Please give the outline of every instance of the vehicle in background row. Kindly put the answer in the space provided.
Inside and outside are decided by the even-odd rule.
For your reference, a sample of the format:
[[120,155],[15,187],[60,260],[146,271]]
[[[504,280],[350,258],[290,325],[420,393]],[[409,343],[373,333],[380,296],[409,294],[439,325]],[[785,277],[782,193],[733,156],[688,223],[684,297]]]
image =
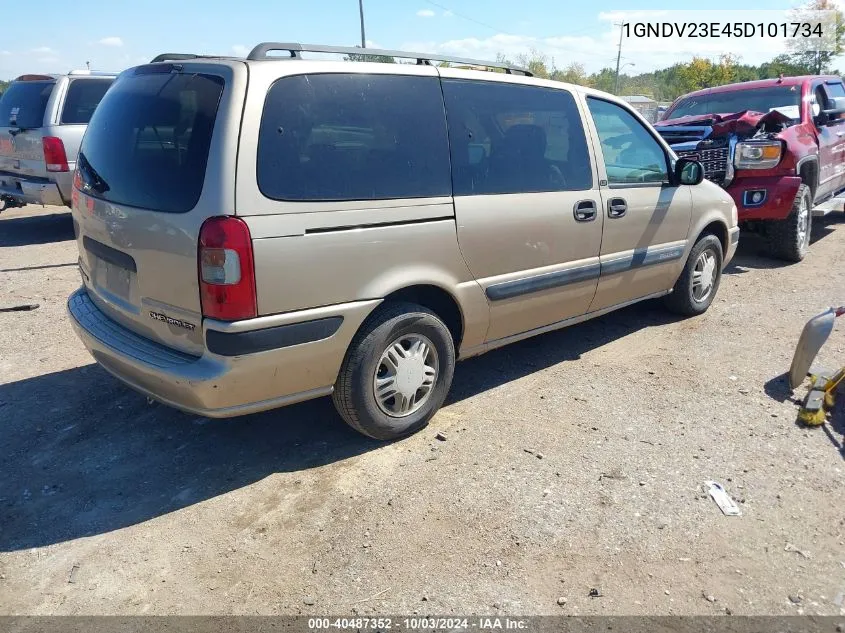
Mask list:
[[79,148],[88,123],[96,107],[117,75],[81,70],[62,75],[29,74],[20,76],[12,82],[0,98],[0,210],[32,204],[71,206],[72,176]]
[[302,50],[347,55],[360,49],[274,44],[258,45],[246,59],[169,55],[122,73],[94,114],[80,152],[72,208],[83,285],[67,302],[72,324],[100,366],[140,392],[177,408],[214,417],[235,416],[331,394],[342,417],[355,429],[375,439],[395,439],[423,428],[446,399],[457,358],[466,358],[509,343],[570,325],[647,298],[665,297],[670,308],[685,315],[702,314],[712,302],[739,238],[735,206],[724,190],[704,180],[701,163],[675,157],[653,128],[622,100],[597,91],[532,77],[524,70],[506,67],[504,73],[432,66],[430,55],[368,49],[368,54],[417,59],[415,64],[301,59]]
[[725,188],[736,202],[742,228],[760,233],[769,239],[774,254],[788,261],[801,261],[809,250],[814,208],[833,197],[845,188],[845,90],[841,78],[833,76],[804,76],[754,81],[727,85],[695,92],[679,97],[655,126],[679,156],[700,160],[704,165],[707,178]]

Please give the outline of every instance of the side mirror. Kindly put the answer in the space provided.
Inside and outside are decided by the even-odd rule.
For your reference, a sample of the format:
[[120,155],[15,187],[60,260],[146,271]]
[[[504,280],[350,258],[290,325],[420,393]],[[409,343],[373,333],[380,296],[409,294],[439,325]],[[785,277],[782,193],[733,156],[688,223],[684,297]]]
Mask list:
[[686,158],[679,158],[675,164],[674,172],[676,182],[683,185],[699,185],[704,179],[704,166],[698,161]]
[[823,125],[839,121],[839,117],[843,114],[845,114],[845,97],[834,97],[830,99],[830,101],[833,107],[823,110],[817,119],[819,125]]

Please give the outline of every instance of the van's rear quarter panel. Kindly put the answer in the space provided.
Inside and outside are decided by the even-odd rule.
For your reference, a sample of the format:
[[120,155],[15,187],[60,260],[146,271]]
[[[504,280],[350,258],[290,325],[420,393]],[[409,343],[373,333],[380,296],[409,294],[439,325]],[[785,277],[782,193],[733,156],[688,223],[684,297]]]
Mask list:
[[[256,284],[259,314],[267,315],[359,300],[380,299],[396,290],[419,284],[435,285],[452,294],[461,307],[467,332],[474,340],[481,330],[486,330],[487,307],[482,290],[472,278],[459,250],[451,203],[429,211],[433,219],[363,228],[321,228],[314,232],[306,229],[300,234],[283,237],[254,237],[267,231],[268,216],[244,217],[253,232]],[[391,222],[390,211],[380,210],[381,222]],[[283,216],[276,216],[281,226]]]

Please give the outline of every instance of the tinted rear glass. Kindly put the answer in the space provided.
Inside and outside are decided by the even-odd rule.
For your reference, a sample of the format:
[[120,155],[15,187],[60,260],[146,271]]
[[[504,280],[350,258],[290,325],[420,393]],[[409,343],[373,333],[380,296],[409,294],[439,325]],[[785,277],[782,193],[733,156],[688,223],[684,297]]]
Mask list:
[[71,82],[68,88],[61,119],[62,124],[88,124],[97,106],[112,83],[113,79],[78,79]]
[[38,128],[42,126],[48,100],[55,82],[35,81],[19,81],[11,84],[0,98],[0,126],[12,126],[24,128]]
[[454,188],[454,195],[474,195],[586,190],[592,188],[592,172],[581,118],[573,96],[566,90],[485,81],[447,80],[442,81],[448,118]]
[[82,144],[78,164],[88,194],[120,204],[167,212],[187,212],[195,206],[202,191],[214,123],[224,84],[222,77],[199,74],[154,73],[125,76],[117,80],[99,104],[90,122]]
[[257,171],[259,188],[266,197],[279,200],[370,200],[448,196],[452,192],[445,115],[439,81],[436,77],[421,77],[355,74],[320,74],[294,76],[280,79],[268,90],[260,128]]

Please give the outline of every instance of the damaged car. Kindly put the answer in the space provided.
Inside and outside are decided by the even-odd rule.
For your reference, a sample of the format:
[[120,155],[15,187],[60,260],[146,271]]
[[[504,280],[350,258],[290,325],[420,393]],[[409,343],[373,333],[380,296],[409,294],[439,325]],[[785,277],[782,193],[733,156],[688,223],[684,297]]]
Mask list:
[[726,85],[698,91],[678,97],[655,126],[678,156],[698,160],[704,165],[706,178],[725,188],[736,203],[741,227],[766,237],[775,256],[793,263],[802,260],[809,250],[814,208],[840,193],[845,187],[845,89],[841,78],[834,76],[804,76],[762,80]]

